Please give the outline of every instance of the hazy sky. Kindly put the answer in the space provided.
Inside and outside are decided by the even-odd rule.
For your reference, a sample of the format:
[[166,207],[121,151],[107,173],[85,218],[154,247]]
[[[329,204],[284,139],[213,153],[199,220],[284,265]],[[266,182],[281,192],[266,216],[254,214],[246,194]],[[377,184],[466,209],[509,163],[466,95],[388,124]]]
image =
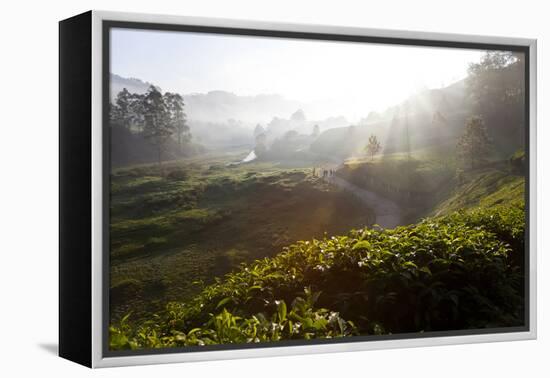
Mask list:
[[478,62],[483,51],[458,49],[416,47],[256,37],[220,35],[180,32],[148,31],[125,29],[112,29],[111,45],[111,72],[126,77],[134,77],[156,84],[166,91],[174,91],[184,94],[222,90],[241,95],[272,94],[276,93],[293,100],[332,105],[331,115],[344,115],[350,119],[364,116],[371,110],[381,111],[423,88],[436,88],[449,84],[465,77],[469,62]]

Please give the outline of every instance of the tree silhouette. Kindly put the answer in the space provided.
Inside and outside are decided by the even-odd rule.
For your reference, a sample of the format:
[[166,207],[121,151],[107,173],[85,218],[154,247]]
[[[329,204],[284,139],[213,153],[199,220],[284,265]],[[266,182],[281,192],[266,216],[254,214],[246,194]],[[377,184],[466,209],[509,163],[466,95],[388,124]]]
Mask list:
[[142,133],[145,125],[145,114],[144,103],[145,103],[144,99],[145,95],[144,94],[132,93],[129,99],[129,105],[130,121],[131,123],[130,128],[134,128],[138,130],[136,131]]
[[255,138],[259,136],[260,135],[265,133],[265,131],[264,127],[259,124],[258,123],[255,127],[254,132],[253,130],[253,135]]
[[267,138],[265,133],[261,133],[255,136],[255,146],[254,151],[257,157],[261,158],[265,155],[267,151],[267,147],[266,142]]
[[120,124],[122,126],[128,129],[130,128],[131,121],[130,112],[130,99],[131,95],[127,89],[123,87],[123,90],[118,93],[115,101],[117,112],[117,120]]
[[316,138],[320,135],[320,129],[318,124],[317,124],[313,126],[312,136]]
[[458,157],[461,160],[472,169],[476,168],[481,163],[485,161],[490,152],[491,142],[487,133],[487,131],[482,118],[477,116],[471,118],[467,121],[464,133],[460,138],[457,145]]
[[183,98],[180,94],[167,92],[164,96],[167,108],[169,113],[170,121],[177,134],[177,138],[178,146],[181,153],[183,143],[187,143],[191,139],[191,135],[189,131],[189,128],[186,122],[186,116],[184,112],[184,102]]
[[109,107],[109,119],[111,127],[118,126],[120,125],[120,118],[121,120],[120,110],[118,106],[110,100]]
[[381,147],[380,143],[375,135],[370,135],[368,143],[365,147],[365,152],[370,155],[371,159],[372,160],[373,160],[375,155],[380,151]]
[[518,149],[524,147],[525,125],[525,58],[523,53],[496,51],[490,51],[484,55],[479,63],[470,64],[466,81],[468,92],[468,101],[472,104],[474,112],[482,117],[488,130],[494,138],[493,145],[499,152],[509,154]]
[[148,139],[151,144],[156,147],[159,167],[162,162],[162,154],[168,141],[175,132],[175,127],[171,120],[169,110],[162,95],[154,86],[150,86],[149,90],[144,97],[145,123],[143,134],[144,138]]
[[299,109],[291,115],[290,120],[294,122],[301,123],[305,122],[306,121],[306,117],[304,111],[301,109]]

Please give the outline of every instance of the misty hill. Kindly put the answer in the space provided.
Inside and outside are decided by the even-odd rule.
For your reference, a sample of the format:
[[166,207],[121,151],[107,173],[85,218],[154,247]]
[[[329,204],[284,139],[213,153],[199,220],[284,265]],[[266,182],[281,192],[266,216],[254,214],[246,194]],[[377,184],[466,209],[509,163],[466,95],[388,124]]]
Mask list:
[[[278,94],[261,94],[253,96],[241,96],[225,91],[211,91],[205,94],[192,94],[184,95],[186,113],[196,142],[209,146],[233,146],[254,144],[250,127],[252,123],[265,122],[269,144],[292,129],[302,134],[310,134],[314,125],[318,125],[323,132],[311,146],[311,150],[316,153],[329,155],[335,158],[344,158],[361,152],[370,135],[375,133],[382,144],[383,152],[390,153],[416,149],[456,139],[460,134],[471,107],[466,100],[466,88],[464,80],[441,89],[425,90],[394,106],[390,107],[380,114],[370,115],[354,126],[344,116],[335,116],[319,121],[304,119],[299,121],[293,120],[291,115],[306,105],[297,101],[289,100]],[[113,97],[124,88],[133,93],[145,93],[152,84],[136,78],[127,78],[111,73],[111,88]]]
[[466,120],[471,113],[471,106],[468,102],[466,95],[466,87],[464,81],[460,81],[445,88],[439,89],[425,90],[390,108],[375,117],[370,117],[356,125],[334,128],[324,131],[314,143],[311,148],[314,152],[346,158],[355,154],[361,153],[370,135],[375,134],[382,145],[382,153],[405,152],[440,144],[449,143],[453,144],[456,139],[462,133]]
[[[472,91],[465,79],[445,87],[437,89],[426,89],[379,113],[372,112],[358,122],[353,124],[344,117],[336,114],[323,120],[318,120],[307,117],[312,105],[292,100],[276,94],[260,94],[252,96],[241,96],[222,90],[183,95],[185,102],[185,111],[194,141],[208,148],[217,148],[254,145],[253,129],[259,122],[266,131],[266,145],[270,146],[275,140],[282,138],[289,130],[304,135],[310,135],[314,127],[318,126],[322,134],[310,145],[311,152],[335,159],[342,159],[362,153],[370,135],[376,135],[382,146],[381,153],[407,152],[428,147],[445,145],[454,151],[458,137],[463,134],[466,121],[471,116],[480,114],[484,116],[489,135],[493,142],[493,146],[500,158],[508,156],[522,146],[522,139],[518,132],[522,117],[521,103],[509,107],[498,93],[484,94],[482,99],[490,105],[477,104],[472,99]],[[125,87],[131,92],[144,93],[151,84],[138,79],[129,79],[116,75],[111,75],[113,94]],[[494,71],[501,81],[512,75],[508,71],[515,69],[518,63]],[[514,86],[510,84],[510,89],[499,89],[503,94],[514,93]],[[303,118],[293,120],[293,115],[302,111]],[[299,150],[303,151],[305,146],[300,146]],[[367,110],[370,104],[364,104]]]
[[240,96],[233,93],[217,90],[219,91],[211,91],[205,94],[192,94],[184,95],[189,119],[205,122],[224,122],[230,119],[237,120],[247,123],[268,122],[275,116],[286,117],[297,109],[304,105],[299,102],[286,99],[280,95],[274,94],[261,94],[253,96]]
[[488,148],[496,159],[507,158],[524,147],[525,130],[524,62],[522,57],[509,53],[486,53],[479,63],[471,64],[468,69],[468,75],[465,79],[444,88],[425,90],[390,108],[381,114],[371,114],[360,122],[357,126],[325,131],[312,146],[312,150],[318,153],[337,155],[344,158],[360,152],[365,145],[370,134],[375,134],[382,145],[382,153],[408,152],[431,146],[448,146],[450,155],[455,151],[458,137],[464,135],[466,128],[466,120],[472,117],[479,117],[481,121],[481,128],[487,131]]
[[[272,94],[261,94],[253,96],[240,96],[230,92],[218,90],[206,93],[183,94],[186,106],[186,111],[188,119],[195,121],[213,123],[225,122],[229,120],[236,120],[247,123],[268,122],[274,117],[285,117],[305,105],[301,102],[285,99],[282,95]],[[114,99],[124,87],[131,93],[144,94],[152,84],[136,78],[125,78],[115,74],[111,74],[111,97]],[[154,87],[160,90],[159,86]]]
[[[125,78],[121,76],[115,74],[111,74],[110,77],[111,95],[111,99],[115,98],[117,94],[125,88],[131,93],[144,94],[152,84],[141,80],[136,78]],[[154,87],[161,91],[161,88],[157,86]]]
[[[302,108],[307,109],[307,105],[298,101],[289,100],[280,95],[274,94],[260,94],[253,96],[241,96],[225,91],[218,90],[205,93],[184,94],[185,111],[194,141],[207,147],[216,149],[246,145],[252,147],[254,143],[254,139],[252,131],[254,126],[259,123],[265,127],[269,144],[289,131],[293,130],[303,134],[310,134],[315,124],[322,130],[348,125],[349,121],[344,116],[334,116],[321,120],[307,120],[305,114],[303,119],[292,119],[293,114],[302,112]],[[160,90],[157,85],[135,78],[125,78],[119,75],[111,74],[111,97],[113,101],[118,93],[125,88],[131,93],[145,94],[151,85]]]

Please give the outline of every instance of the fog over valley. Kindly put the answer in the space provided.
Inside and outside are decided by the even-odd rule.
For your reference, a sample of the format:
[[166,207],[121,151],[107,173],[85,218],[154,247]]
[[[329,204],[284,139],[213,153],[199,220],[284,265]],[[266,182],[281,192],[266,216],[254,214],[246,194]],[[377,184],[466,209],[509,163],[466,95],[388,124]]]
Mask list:
[[[287,99],[279,94],[260,94],[253,96],[243,96],[220,90],[216,90],[205,93],[182,94],[186,116],[194,141],[209,147],[253,146],[255,142],[254,129],[259,126],[266,132],[266,142],[270,144],[290,130],[305,135],[313,134],[315,128],[321,133],[329,131],[325,138],[329,140],[340,132],[336,129],[370,125],[368,133],[376,132],[381,138],[385,137],[392,120],[405,116],[405,112],[400,110],[405,109],[411,122],[411,137],[422,134],[426,129],[419,124],[424,122],[430,125],[435,112],[451,113],[451,117],[457,117],[462,121],[460,114],[464,110],[465,100],[465,82],[461,80],[445,88],[437,89],[423,89],[398,103],[393,104],[379,112],[371,111],[354,118],[346,114],[336,113],[336,109],[332,110],[330,101],[309,103]],[[132,93],[145,94],[152,85],[162,92],[162,87],[136,78],[126,78],[116,74],[111,74],[111,97],[114,102],[118,94],[125,88]],[[358,149],[367,134],[356,140]],[[314,117],[323,112],[327,117]],[[350,140],[343,145],[349,145]],[[348,152],[354,152],[352,147]],[[317,109],[324,109],[320,113]]]

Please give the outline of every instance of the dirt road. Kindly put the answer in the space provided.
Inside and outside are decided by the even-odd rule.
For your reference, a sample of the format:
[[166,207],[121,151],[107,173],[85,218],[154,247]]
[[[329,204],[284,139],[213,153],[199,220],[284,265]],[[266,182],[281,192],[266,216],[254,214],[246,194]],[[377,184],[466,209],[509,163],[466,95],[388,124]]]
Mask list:
[[375,223],[384,228],[393,228],[401,224],[402,214],[401,207],[394,202],[374,192],[361,188],[356,185],[349,182],[340,177],[333,175],[326,180],[330,182],[342,189],[351,192],[358,198],[365,203],[365,205],[374,211],[376,218]]

